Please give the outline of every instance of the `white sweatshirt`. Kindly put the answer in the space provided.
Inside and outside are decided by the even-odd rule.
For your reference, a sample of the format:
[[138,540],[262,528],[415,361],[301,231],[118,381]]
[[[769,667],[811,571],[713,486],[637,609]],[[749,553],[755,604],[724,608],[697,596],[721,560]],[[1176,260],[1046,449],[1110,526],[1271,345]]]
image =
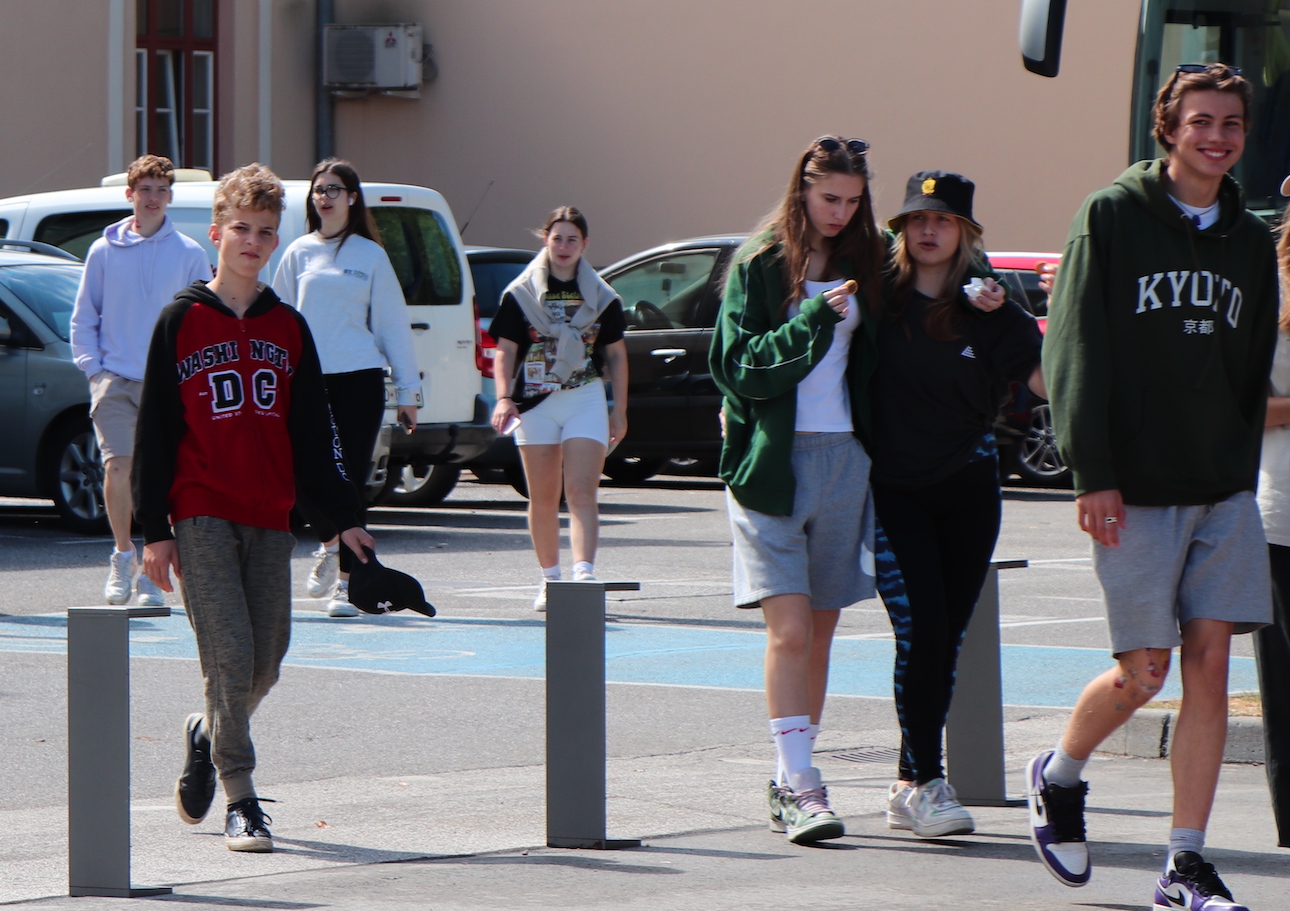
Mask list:
[[337,249],[339,243],[312,232],[295,240],[285,251],[272,284],[282,301],[298,309],[305,317],[315,341],[324,374],[337,374],[390,366],[400,405],[414,405],[421,384],[404,294],[384,249],[373,241],[353,234]]
[[90,378],[105,369],[124,378],[141,382],[155,324],[163,307],[171,302],[177,293],[197,280],[210,280],[213,274],[206,253],[197,242],[178,232],[168,216],[156,233],[146,238],[131,230],[133,215],[108,226],[89,248],[73,311],[70,337],[75,364]]

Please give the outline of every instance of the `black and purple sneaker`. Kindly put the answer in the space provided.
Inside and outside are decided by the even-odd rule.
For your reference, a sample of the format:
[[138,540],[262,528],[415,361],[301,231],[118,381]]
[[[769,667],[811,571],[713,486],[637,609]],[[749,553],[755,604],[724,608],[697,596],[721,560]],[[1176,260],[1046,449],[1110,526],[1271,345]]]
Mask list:
[[1084,810],[1088,784],[1082,781],[1075,787],[1061,787],[1044,780],[1043,771],[1052,755],[1052,751],[1046,751],[1032,759],[1027,768],[1027,789],[1031,840],[1043,864],[1058,881],[1070,887],[1084,886],[1090,880],[1091,868],[1085,835]]
[[1153,907],[1154,911],[1250,911],[1246,906],[1235,902],[1230,892],[1219,877],[1213,865],[1204,861],[1199,854],[1189,851],[1180,851],[1171,858],[1167,871],[1157,882]]

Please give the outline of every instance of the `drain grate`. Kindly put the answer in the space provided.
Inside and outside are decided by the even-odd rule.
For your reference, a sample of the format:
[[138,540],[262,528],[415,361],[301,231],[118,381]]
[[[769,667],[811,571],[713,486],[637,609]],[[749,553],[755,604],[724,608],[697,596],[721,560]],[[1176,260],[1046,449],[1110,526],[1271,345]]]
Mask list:
[[900,751],[898,747],[890,747],[876,746],[843,751],[827,752],[823,753],[830,758],[857,763],[894,763],[899,761]]

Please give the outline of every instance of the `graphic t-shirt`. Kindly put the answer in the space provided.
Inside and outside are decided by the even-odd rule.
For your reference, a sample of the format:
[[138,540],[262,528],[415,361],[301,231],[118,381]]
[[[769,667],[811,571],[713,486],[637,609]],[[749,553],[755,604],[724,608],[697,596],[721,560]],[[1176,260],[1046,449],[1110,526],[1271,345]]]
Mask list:
[[[542,336],[526,319],[522,309],[512,295],[506,294],[488,332],[496,339],[507,339],[517,343],[517,373],[512,382],[510,394],[521,412],[527,411],[551,393],[561,389],[575,388],[599,378],[604,365],[603,347],[622,339],[626,326],[621,301],[615,300],[601,312],[600,317],[582,332],[585,354],[582,364],[562,383],[550,373],[556,359],[558,339]],[[543,302],[552,321],[569,321],[584,302],[576,282],[550,278]]]

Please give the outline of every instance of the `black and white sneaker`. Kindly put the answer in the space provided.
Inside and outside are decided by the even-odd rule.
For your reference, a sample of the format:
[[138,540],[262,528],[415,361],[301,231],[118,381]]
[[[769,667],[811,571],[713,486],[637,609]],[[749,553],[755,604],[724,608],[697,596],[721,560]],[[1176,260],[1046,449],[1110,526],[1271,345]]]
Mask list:
[[1158,880],[1154,896],[1153,911],[1249,911],[1248,907],[1235,901],[1230,891],[1218,875],[1213,865],[1204,861],[1200,854],[1189,851],[1179,851],[1171,859],[1165,874]]
[[1046,751],[1032,759],[1027,768],[1030,838],[1042,863],[1059,882],[1072,887],[1083,887],[1091,878],[1091,866],[1086,838],[1084,815],[1088,783],[1082,780],[1076,787],[1061,787],[1045,780],[1043,772],[1053,751]]
[[216,783],[216,771],[210,755],[211,740],[203,729],[203,713],[193,713],[186,719],[184,735],[186,754],[183,769],[176,783],[175,797],[178,814],[182,821],[191,825],[199,824],[208,813],[214,798]]
[[250,797],[229,805],[227,811],[225,834],[226,846],[230,851],[258,853],[268,853],[273,851],[273,841],[268,825],[272,823],[272,818],[264,814],[259,805],[261,798]]

